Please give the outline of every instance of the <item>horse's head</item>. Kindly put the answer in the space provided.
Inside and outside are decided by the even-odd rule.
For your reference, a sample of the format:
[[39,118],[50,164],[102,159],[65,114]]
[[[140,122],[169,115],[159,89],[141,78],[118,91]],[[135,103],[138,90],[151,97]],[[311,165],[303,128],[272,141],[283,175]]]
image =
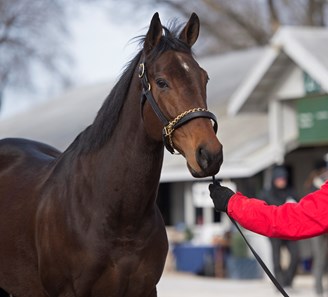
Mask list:
[[199,30],[199,18],[194,12],[184,28],[176,35],[161,25],[158,13],[155,13],[145,38],[142,58],[139,71],[139,76],[142,82],[144,92],[143,113],[146,131],[153,138],[158,140],[162,138],[167,149],[172,152],[176,150],[186,158],[189,169],[193,176],[198,177],[210,176],[216,174],[219,170],[223,160],[222,147],[216,136],[216,129],[217,125],[215,116],[207,110],[206,97],[206,88],[208,77],[206,71],[202,69],[192,56],[191,48],[198,38]]

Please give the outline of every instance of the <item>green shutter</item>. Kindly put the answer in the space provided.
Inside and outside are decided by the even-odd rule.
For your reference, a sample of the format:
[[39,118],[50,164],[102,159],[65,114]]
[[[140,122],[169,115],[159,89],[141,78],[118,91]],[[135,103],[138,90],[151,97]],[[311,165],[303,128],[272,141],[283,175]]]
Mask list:
[[302,144],[311,144],[328,143],[328,96],[323,96],[321,97],[316,97],[299,99],[297,102],[298,125],[299,129],[299,142]]

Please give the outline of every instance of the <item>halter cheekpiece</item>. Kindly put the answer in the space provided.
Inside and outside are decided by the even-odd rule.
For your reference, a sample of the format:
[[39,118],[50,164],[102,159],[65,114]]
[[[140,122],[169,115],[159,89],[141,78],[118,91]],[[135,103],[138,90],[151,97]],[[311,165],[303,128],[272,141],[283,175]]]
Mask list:
[[175,150],[172,138],[174,131],[191,120],[197,118],[207,118],[211,119],[214,123],[213,128],[216,134],[218,126],[216,116],[205,108],[193,108],[189,110],[183,112],[171,120],[168,120],[162,112],[155,100],[152,94],[151,90],[151,86],[148,80],[145,63],[144,62],[139,65],[139,78],[141,79],[143,91],[141,101],[141,110],[146,100],[150,103],[153,110],[164,126],[162,132],[162,136],[163,142],[166,148],[170,153],[174,154],[176,150]]

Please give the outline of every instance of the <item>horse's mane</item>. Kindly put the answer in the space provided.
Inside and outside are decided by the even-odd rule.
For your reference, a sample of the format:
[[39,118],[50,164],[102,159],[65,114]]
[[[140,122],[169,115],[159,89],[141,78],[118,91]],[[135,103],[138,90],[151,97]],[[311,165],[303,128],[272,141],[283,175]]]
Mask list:
[[[98,112],[93,124],[86,128],[75,140],[70,147],[78,142],[82,146],[82,151],[87,152],[91,150],[98,149],[104,145],[111,136],[119,119],[121,110],[123,106],[129,90],[129,86],[144,50],[140,50],[136,56],[128,63],[120,78],[109,94]],[[163,35],[159,43],[151,52],[147,57],[147,62],[152,62],[163,53],[166,51],[171,50],[182,52],[191,53],[190,47],[178,38],[181,29],[181,25],[176,25],[176,22],[172,22],[169,28],[163,26]],[[139,36],[134,39],[138,39],[140,44],[143,44],[146,36]]]

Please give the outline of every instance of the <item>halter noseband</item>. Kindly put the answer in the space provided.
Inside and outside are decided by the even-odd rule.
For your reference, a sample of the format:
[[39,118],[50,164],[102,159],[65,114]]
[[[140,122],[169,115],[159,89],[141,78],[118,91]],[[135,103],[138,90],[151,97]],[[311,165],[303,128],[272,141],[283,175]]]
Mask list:
[[164,126],[162,132],[162,136],[163,142],[166,148],[170,153],[174,154],[175,150],[172,138],[173,132],[178,128],[195,118],[207,118],[212,119],[214,123],[213,128],[216,134],[218,126],[216,117],[214,114],[203,108],[194,108],[186,111],[180,114],[170,121],[167,119],[160,109],[153,96],[151,90],[151,86],[148,80],[145,66],[144,62],[139,65],[139,78],[141,78],[142,86],[143,90],[141,102],[141,110],[143,109],[143,105],[147,99],[153,110]]

